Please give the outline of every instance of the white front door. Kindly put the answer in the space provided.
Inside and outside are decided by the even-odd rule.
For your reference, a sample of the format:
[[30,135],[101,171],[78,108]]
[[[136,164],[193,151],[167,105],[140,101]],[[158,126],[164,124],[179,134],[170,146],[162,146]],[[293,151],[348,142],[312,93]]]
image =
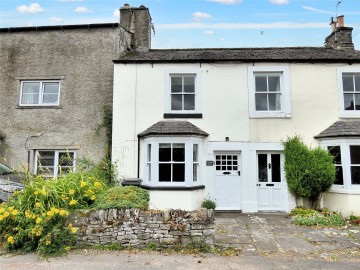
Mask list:
[[258,190],[258,207],[259,211],[263,210],[274,211],[281,211],[285,210],[284,205],[285,195],[285,191],[283,183],[282,170],[282,155],[278,153],[258,153],[257,156],[258,163],[257,166],[258,180],[257,184]]
[[240,153],[228,152],[215,153],[215,173],[213,189],[213,194],[215,198],[217,205],[216,210],[241,210],[241,182],[240,159]]

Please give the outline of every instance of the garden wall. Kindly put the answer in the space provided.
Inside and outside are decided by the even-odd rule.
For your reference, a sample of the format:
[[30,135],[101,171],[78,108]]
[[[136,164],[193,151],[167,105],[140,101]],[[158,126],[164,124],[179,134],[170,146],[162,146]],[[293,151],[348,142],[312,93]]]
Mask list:
[[109,209],[107,210],[88,210],[76,211],[70,215],[69,220],[74,227],[78,228],[78,244],[94,245],[98,244],[103,245],[114,243],[120,244],[126,246],[145,246],[149,243],[155,243],[160,245],[169,246],[177,244],[181,244],[185,245],[193,240],[202,240],[212,246],[214,242],[214,214],[213,210],[202,209],[198,211],[191,211],[191,212],[179,210],[157,211],[152,210],[144,211],[137,209]]

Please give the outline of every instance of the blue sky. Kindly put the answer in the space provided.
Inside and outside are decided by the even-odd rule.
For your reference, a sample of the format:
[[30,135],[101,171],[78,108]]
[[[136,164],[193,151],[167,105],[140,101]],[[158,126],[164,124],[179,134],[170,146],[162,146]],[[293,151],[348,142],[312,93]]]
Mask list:
[[88,24],[95,23],[118,22],[119,18],[116,10],[126,2],[133,6],[144,5],[149,8],[155,28],[155,34],[152,39],[152,48],[161,48],[242,47],[274,47],[309,46],[323,46],[324,39],[330,32],[329,20],[332,16],[345,15],[345,25],[353,27],[353,39],[356,49],[360,50],[360,0],[201,0],[134,0],[130,1],[106,0],[0,0],[0,27],[38,26],[44,25]]

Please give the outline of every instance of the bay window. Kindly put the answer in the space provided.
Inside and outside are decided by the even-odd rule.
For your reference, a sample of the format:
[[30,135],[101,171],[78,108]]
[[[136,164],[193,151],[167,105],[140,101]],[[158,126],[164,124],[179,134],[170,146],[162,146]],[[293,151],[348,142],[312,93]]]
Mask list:
[[155,186],[192,186],[199,182],[201,170],[200,162],[201,140],[200,138],[192,137],[187,138],[175,137],[165,137],[161,138],[157,137],[149,138],[144,139],[146,147],[144,147],[146,153],[144,153],[145,162],[144,175],[144,184]]

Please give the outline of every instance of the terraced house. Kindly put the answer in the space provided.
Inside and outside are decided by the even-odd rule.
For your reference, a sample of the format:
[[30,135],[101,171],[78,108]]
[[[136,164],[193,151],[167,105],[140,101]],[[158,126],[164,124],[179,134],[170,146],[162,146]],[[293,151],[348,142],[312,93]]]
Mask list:
[[4,28],[0,28],[0,123],[0,163],[4,162],[16,169],[28,167],[31,172],[38,174],[44,174],[49,177],[57,176],[61,171],[65,172],[75,168],[77,159],[83,157],[97,161],[106,155],[107,141],[105,130],[102,126],[104,107],[112,108],[113,68],[112,60],[119,56],[119,28],[117,24],[98,24]]
[[289,193],[283,169],[284,158],[282,141],[289,136],[300,135],[307,144],[322,146],[336,156],[337,178],[330,191],[323,198],[323,206],[346,214],[360,214],[360,51],[356,51],[352,42],[352,28],[346,27],[342,16],[332,23],[332,32],[325,39],[325,47],[202,49],[151,49],[151,15],[146,7],[134,8],[127,5],[120,9],[121,43],[125,52],[114,63],[113,141],[112,152],[113,161],[118,163],[119,173],[122,179],[141,179],[141,186],[149,190],[152,208],[179,208],[191,210],[199,207],[203,198],[209,196],[216,199],[219,210],[241,210],[245,212],[270,211],[288,211],[296,206],[295,198]]

